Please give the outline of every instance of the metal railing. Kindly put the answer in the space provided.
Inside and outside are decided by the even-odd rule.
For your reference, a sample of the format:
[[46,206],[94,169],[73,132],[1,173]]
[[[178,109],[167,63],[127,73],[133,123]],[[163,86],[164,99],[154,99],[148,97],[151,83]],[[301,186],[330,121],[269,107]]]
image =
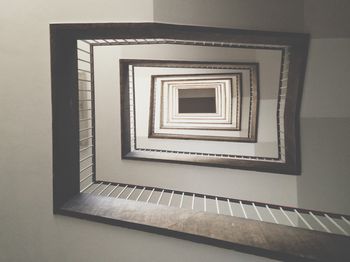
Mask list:
[[[128,44],[143,44],[162,43],[163,39],[106,39],[104,40],[79,40],[77,51],[78,77],[79,106],[80,162],[80,193],[86,193],[108,197],[112,197],[134,201],[139,201],[152,204],[191,209],[195,211],[201,211],[215,213],[221,215],[235,216],[238,217],[294,227],[302,228],[349,236],[350,230],[350,216],[346,215],[318,211],[258,202],[197,193],[174,190],[162,188],[101,181],[96,181],[95,158],[95,114],[93,66],[93,45]],[[283,74],[287,65],[284,64],[281,81],[284,81]],[[225,46],[225,43],[213,43],[217,45]],[[284,130],[280,130],[282,138]],[[283,147],[283,143],[278,146]],[[284,95],[283,91],[280,95]]]
[[95,179],[95,103],[94,98],[93,57],[93,51],[92,46],[84,41],[79,40],[77,43],[78,88],[79,98],[79,122],[80,162],[80,177],[82,182]]
[[260,221],[301,228],[349,236],[350,228],[350,217],[347,215],[333,213],[265,203],[253,201],[223,197],[198,193],[181,191],[162,188],[120,183],[88,180],[83,178],[81,181],[81,193],[87,193],[101,196],[118,198],[133,201],[139,201],[152,204],[191,209],[195,211],[201,211],[256,220]]

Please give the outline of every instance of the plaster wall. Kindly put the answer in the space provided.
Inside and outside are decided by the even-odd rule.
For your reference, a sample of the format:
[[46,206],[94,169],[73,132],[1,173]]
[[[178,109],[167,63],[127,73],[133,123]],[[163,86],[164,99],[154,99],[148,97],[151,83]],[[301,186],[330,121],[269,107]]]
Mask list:
[[[327,13],[330,7],[337,14],[344,14],[346,3],[329,6],[318,5],[319,1],[306,1],[304,10],[304,1],[252,0],[219,1],[197,0],[178,1],[162,0],[125,1],[119,0],[103,0],[99,1],[83,0],[70,1],[38,0],[0,1],[0,29],[2,40],[0,44],[0,64],[1,76],[0,99],[0,140],[0,261],[141,261],[269,261],[257,257],[219,248],[132,230],[60,216],[52,216],[52,157],[49,34],[49,22],[86,22],[157,21],[268,30],[304,31],[304,17],[314,26],[315,38],[348,38],[343,15],[334,15],[332,20],[327,19],[327,32],[322,31],[313,13]],[[254,191],[264,187],[276,189],[277,201],[286,201],[305,206],[349,212],[346,201],[349,197],[349,154],[349,116],[343,96],[348,96],[348,89],[345,81],[335,87],[341,95],[335,97],[329,105],[320,104],[318,110],[326,110],[316,119],[307,119],[317,111],[311,88],[326,94],[329,86],[324,84],[314,86],[308,82],[315,78],[306,81],[302,112],[303,175],[299,178],[266,174],[261,180],[262,175],[252,172],[238,172],[232,175],[231,170],[218,171],[218,177],[235,176],[233,191],[242,192],[254,200]],[[344,53],[338,58],[338,51],[332,56],[327,48],[321,48],[324,65],[331,57],[347,66]],[[340,40],[333,47],[349,53],[349,47]],[[318,42],[311,41],[310,62],[318,57],[317,53],[311,58]],[[308,66],[308,75],[313,66],[315,77],[322,75],[315,67],[323,65],[317,63]],[[336,77],[341,67],[335,63],[331,76]],[[271,190],[266,190],[266,198],[270,198]],[[315,104],[308,108],[306,99]],[[178,172],[186,172],[185,168],[179,166]],[[347,79],[347,73],[340,75],[341,79]],[[328,192],[325,198],[322,192]]]

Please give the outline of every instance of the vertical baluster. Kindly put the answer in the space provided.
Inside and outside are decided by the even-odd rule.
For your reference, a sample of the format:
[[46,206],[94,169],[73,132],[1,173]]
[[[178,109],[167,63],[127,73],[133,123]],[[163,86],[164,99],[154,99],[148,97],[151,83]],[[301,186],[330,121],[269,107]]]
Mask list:
[[298,216],[310,230],[314,230],[313,229],[309,224],[301,215],[295,208],[294,210]]
[[107,195],[108,198],[119,186],[119,184],[117,184]]
[[92,173],[89,174],[89,175],[84,178],[80,180],[80,183],[84,182],[86,180],[94,174]]
[[146,201],[148,203],[151,198],[153,193],[155,189],[156,188],[153,188],[149,196]]
[[233,213],[231,205],[229,199],[227,199],[228,207],[229,207],[230,215],[233,216]]
[[281,206],[280,209],[284,215],[288,220],[291,225],[295,227],[295,225],[289,217],[282,208]]
[[109,184],[107,184],[103,190],[98,193],[98,196],[102,194],[111,184],[110,182]]
[[278,220],[276,218],[270,209],[268,205],[265,205],[268,210],[270,214],[273,218],[276,224],[279,224]]
[[243,206],[242,201],[239,201],[241,208],[243,212],[245,218],[248,218],[245,210]]
[[342,220],[348,224],[350,227],[350,221],[348,220],[343,216],[341,216]]
[[104,182],[100,182],[90,193],[91,194],[95,192],[103,183]]
[[126,185],[122,190],[116,197],[117,198],[119,198],[123,192],[127,189],[128,185]]
[[164,192],[164,188],[161,192],[161,193],[157,202],[157,204],[158,206],[160,202]]
[[331,233],[331,231],[317,218],[310,210],[309,214],[320,224],[323,229],[324,229],[329,233]]
[[136,201],[138,201],[145,190],[145,188],[144,186],[140,193],[136,199]]
[[344,234],[347,236],[349,236],[349,235],[339,224],[326,214],[324,214],[327,219],[334,225]]
[[219,206],[217,197],[215,197],[216,206],[217,212],[217,214],[220,214]]
[[79,192],[82,193],[92,186],[94,183],[93,182],[91,183],[83,189]]
[[196,194],[193,194],[192,201],[192,209],[191,207],[192,211],[194,209],[195,195]]
[[258,210],[255,205],[255,203],[252,203],[253,206],[257,214],[260,221],[263,221],[261,216]]
[[132,195],[135,190],[136,190],[137,186],[136,185],[128,195],[126,198],[127,201],[131,195]]
[[184,191],[181,196],[180,207],[181,208],[182,208],[184,196]]
[[172,198],[173,200],[174,191],[172,191],[168,204],[168,206],[171,206]]

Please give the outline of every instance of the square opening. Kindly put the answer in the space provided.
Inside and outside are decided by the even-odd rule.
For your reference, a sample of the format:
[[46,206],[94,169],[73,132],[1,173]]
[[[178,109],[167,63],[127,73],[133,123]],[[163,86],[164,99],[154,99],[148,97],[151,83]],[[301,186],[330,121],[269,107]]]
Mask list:
[[178,105],[179,113],[216,113],[216,93],[214,88],[195,88],[191,89],[178,89]]

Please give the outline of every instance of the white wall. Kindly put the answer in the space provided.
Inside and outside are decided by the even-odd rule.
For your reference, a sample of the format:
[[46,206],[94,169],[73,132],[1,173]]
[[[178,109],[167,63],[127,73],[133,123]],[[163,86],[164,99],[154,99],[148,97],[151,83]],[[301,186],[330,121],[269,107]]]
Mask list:
[[[52,215],[52,160],[49,45],[49,22],[153,21],[153,6],[151,0],[136,1],[106,0],[97,1],[85,0],[67,1],[39,0],[19,1],[0,1],[0,64],[1,76],[0,99],[0,133],[1,137],[0,150],[0,261],[153,261],[264,261],[264,259],[227,250],[147,233],[65,217]],[[185,1],[155,0],[155,20],[159,21],[273,30],[303,31],[303,1],[264,1],[263,5],[260,0],[250,1],[245,0],[225,1]],[[290,192],[296,192],[296,178],[266,174],[264,180],[260,180],[261,174],[250,172],[237,172],[234,188],[251,194],[254,199],[254,190],[267,186],[287,193],[281,197],[296,202],[296,195],[289,199]],[[349,166],[346,155],[342,155],[341,161],[337,162],[335,156],[330,161],[334,164],[340,163],[344,177]],[[316,142],[308,145],[314,145],[329,138],[329,133],[318,137]],[[318,125],[310,124],[310,133],[318,131]],[[218,176],[231,175],[231,170],[223,170]],[[325,172],[325,183],[334,179]],[[310,180],[317,172],[311,165]],[[307,198],[311,201],[305,204],[314,205],[318,199]],[[197,6],[206,15],[197,15]],[[319,148],[310,147],[312,152],[318,152]],[[349,199],[348,190],[342,195]],[[336,195],[338,189],[334,188],[331,193]],[[309,159],[303,155],[304,165]],[[277,4],[279,8],[274,8],[272,4]],[[317,195],[321,194],[322,190],[318,190]],[[321,144],[323,149],[328,145]]]
[[52,155],[49,32],[49,22],[60,22],[153,21],[153,4],[151,0],[131,1],[110,0],[92,1],[88,0],[64,1],[32,0],[34,1],[0,1],[0,62],[1,76],[0,99],[0,134],[1,138],[0,151],[0,261],[95,261],[212,261],[216,260],[227,261],[234,259],[241,261],[265,261],[260,258],[227,250],[147,233],[59,216],[52,216]]

